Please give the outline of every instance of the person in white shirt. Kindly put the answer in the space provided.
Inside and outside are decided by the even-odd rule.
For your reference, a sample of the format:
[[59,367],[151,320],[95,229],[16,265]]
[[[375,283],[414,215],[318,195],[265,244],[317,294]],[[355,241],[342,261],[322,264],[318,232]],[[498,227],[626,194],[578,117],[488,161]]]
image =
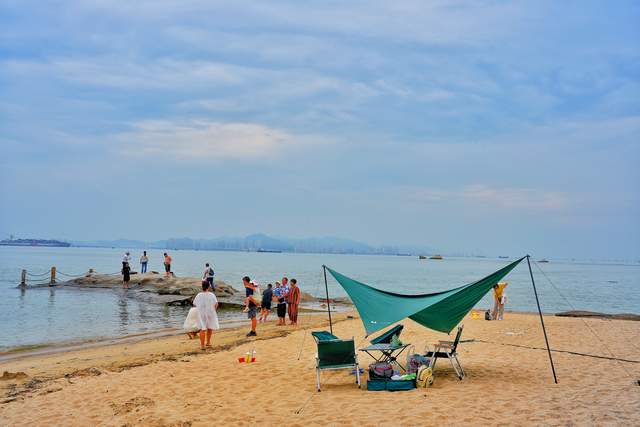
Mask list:
[[126,252],[124,256],[123,257],[122,262],[124,267],[124,264],[129,264],[130,262],[130,252]]
[[140,258],[141,269],[141,273],[146,273],[147,271],[148,258],[147,253],[146,251],[143,251],[143,255]]
[[[219,324],[217,315],[218,301],[208,282],[203,282],[202,287],[203,291],[198,293],[194,299],[193,304],[198,310],[198,316],[197,321],[200,331],[199,335],[201,347],[201,350],[206,350],[207,347],[211,347],[211,338],[214,329],[219,329]],[[205,341],[205,335],[206,337],[206,344]]]

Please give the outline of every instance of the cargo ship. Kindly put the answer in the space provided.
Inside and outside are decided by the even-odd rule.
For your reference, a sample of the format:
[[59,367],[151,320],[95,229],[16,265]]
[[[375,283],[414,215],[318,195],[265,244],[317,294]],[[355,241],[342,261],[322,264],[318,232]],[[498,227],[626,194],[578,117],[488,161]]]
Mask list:
[[47,247],[69,247],[72,245],[69,243],[56,240],[34,239],[5,239],[0,241],[0,246],[24,246]]

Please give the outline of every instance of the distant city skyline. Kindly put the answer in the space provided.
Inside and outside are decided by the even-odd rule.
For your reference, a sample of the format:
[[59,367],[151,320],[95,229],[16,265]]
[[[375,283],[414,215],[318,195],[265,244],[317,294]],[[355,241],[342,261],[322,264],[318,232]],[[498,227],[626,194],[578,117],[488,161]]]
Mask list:
[[341,2],[337,3],[161,1],[114,2],[59,0],[49,7],[29,0],[0,4],[0,232],[17,236],[81,240],[155,240],[184,235],[195,239],[258,233],[295,238],[335,236],[373,245],[430,246],[445,252],[488,254],[539,254],[546,257],[616,259],[640,259],[640,4],[634,1],[561,3],[557,2]]

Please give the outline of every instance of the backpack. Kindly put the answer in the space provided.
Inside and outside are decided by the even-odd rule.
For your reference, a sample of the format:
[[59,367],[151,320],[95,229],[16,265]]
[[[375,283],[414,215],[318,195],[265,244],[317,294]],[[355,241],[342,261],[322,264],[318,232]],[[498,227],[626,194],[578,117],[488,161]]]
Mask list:
[[209,267],[208,276],[210,277],[214,277],[214,271],[212,267]]
[[431,367],[423,365],[418,370],[416,376],[416,386],[424,388],[433,384],[433,373]]
[[377,362],[369,365],[369,379],[390,379],[394,374],[392,365],[388,363],[384,362]]

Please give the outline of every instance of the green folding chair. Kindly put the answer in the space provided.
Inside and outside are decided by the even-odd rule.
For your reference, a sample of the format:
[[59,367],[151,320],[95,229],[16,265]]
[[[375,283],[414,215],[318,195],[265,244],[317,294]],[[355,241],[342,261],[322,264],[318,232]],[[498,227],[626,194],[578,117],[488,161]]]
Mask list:
[[317,391],[321,392],[321,386],[320,379],[322,370],[355,369],[356,377],[356,381],[359,388],[361,384],[359,367],[355,347],[354,339],[320,339],[317,335],[313,335],[317,342],[316,373],[317,373]]
[[338,337],[332,334],[328,331],[313,331],[311,333],[314,338],[316,342],[323,341],[340,339]]
[[385,343],[387,344],[391,343],[393,336],[396,335],[399,337],[403,329],[403,325],[399,324],[377,337],[370,341],[372,345]]

